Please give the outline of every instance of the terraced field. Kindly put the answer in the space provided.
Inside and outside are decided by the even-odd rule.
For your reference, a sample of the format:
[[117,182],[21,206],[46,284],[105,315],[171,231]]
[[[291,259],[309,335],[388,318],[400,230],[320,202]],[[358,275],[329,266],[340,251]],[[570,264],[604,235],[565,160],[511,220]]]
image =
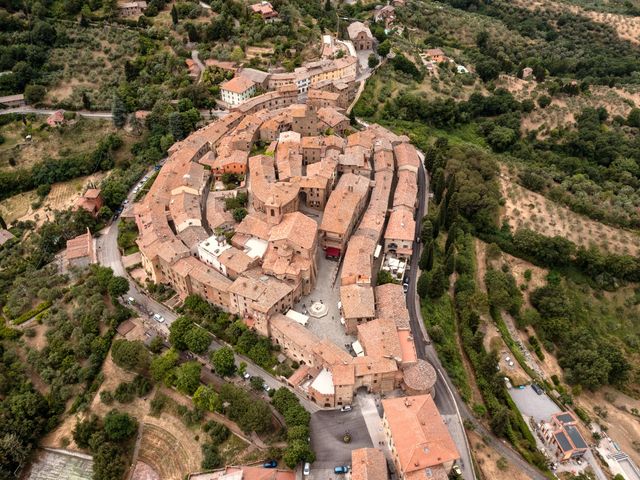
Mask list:
[[502,218],[508,222],[513,231],[522,228],[527,228],[547,236],[560,236],[568,239],[579,245],[587,246],[594,244],[600,248],[611,253],[637,255],[640,251],[640,236],[630,231],[611,227],[573,212],[541,195],[526,189],[519,185],[504,170],[499,178],[503,197],[506,201]]

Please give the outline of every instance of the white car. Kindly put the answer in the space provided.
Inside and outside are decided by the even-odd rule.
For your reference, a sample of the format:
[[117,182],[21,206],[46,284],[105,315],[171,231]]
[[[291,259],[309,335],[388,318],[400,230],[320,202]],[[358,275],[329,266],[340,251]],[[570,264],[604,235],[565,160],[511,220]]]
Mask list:
[[153,319],[158,322],[161,323],[163,323],[165,320],[163,316],[157,313],[153,315]]
[[306,476],[310,475],[310,464],[309,462],[305,462],[303,470],[303,475]]

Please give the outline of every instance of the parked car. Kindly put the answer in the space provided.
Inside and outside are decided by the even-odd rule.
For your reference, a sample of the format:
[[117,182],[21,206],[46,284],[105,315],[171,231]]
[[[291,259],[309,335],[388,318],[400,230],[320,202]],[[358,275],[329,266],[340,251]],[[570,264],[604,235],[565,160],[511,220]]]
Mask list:
[[458,476],[461,476],[462,474],[460,467],[458,465],[454,465],[452,468],[453,473]]
[[334,473],[337,474],[345,474],[349,472],[349,468],[350,467],[342,465],[344,466],[336,466],[334,469]]
[[279,463],[275,460],[270,460],[266,462],[263,465],[264,468],[276,468],[278,464]]
[[268,392],[272,389],[266,384],[267,383],[263,384],[263,388],[265,392]]
[[406,294],[407,293],[409,289],[409,285],[407,284],[403,284],[403,292]]
[[127,302],[132,305],[136,303],[134,298],[132,297],[128,297]]
[[153,319],[159,323],[163,323],[165,320],[163,316],[158,313],[156,313],[153,315]]
[[243,377],[245,380],[249,380],[251,378],[251,374],[250,376],[246,371],[243,375]]
[[539,387],[536,383],[532,383],[531,387],[538,395],[542,395],[544,392],[541,387]]
[[352,409],[351,405],[345,405],[341,407],[340,411],[343,412],[348,412],[352,410]]
[[310,473],[310,464],[309,462],[305,462],[303,469],[303,474],[304,476],[308,476]]

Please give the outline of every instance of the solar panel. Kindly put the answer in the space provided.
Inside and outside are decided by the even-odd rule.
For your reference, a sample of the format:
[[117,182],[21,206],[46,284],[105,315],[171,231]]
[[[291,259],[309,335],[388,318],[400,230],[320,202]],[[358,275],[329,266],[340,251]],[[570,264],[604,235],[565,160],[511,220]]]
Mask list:
[[587,448],[587,446],[581,435],[575,426],[569,425],[565,427],[565,430],[571,439],[571,440],[577,449]]
[[566,436],[563,432],[559,432],[555,434],[554,435],[561,448],[564,452],[568,452],[569,451],[573,448],[571,444]]
[[564,413],[560,414],[556,417],[558,420],[564,424],[571,423],[575,422],[574,421],[573,417],[568,413]]

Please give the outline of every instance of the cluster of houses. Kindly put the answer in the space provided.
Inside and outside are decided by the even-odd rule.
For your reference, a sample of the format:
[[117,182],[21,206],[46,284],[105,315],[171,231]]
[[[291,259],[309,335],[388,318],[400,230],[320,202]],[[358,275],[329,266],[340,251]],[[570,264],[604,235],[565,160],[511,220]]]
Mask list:
[[[439,437],[446,429],[432,401],[437,373],[429,363],[417,357],[402,285],[392,284],[375,286],[373,259],[382,246],[387,254],[407,258],[411,255],[416,226],[413,216],[417,195],[418,154],[405,136],[399,136],[375,124],[350,135],[349,119],[341,112],[339,94],[311,89],[305,103],[299,103],[297,87],[286,85],[242,103],[223,118],[199,130],[170,148],[169,157],[144,200],[134,206],[142,264],[150,281],[171,285],[182,299],[193,293],[242,318],[246,324],[279,345],[283,354],[301,365],[287,381],[323,409],[350,405],[358,388],[382,394],[401,389],[410,397],[385,401],[385,422],[390,450],[397,452],[397,469],[409,473],[416,467],[447,471],[457,454],[449,436]],[[319,248],[328,256],[344,257],[340,294],[342,322],[347,333],[356,335],[363,351],[355,357],[331,341],[318,337],[300,323],[292,309],[301,298],[311,293],[316,283]],[[427,442],[418,458],[406,458],[400,433],[405,422],[415,422],[416,443]],[[224,208],[226,198],[243,193],[248,194],[248,214],[237,223]],[[228,173],[251,179],[234,190],[220,188],[221,179]],[[321,223],[300,211],[302,207],[324,212]],[[362,467],[366,469],[374,454],[363,453]],[[423,418],[431,418],[429,427],[420,434]],[[450,455],[442,453],[445,443]]]
[[238,70],[232,79],[221,84],[220,89],[222,102],[227,106],[234,107],[245,102],[255,95],[258,90],[274,91],[284,87],[294,86],[298,93],[306,93],[313,89],[340,93],[346,97],[355,93],[354,83],[356,78],[358,62],[356,57],[349,56],[335,59],[323,59],[307,63],[291,72],[266,72],[251,68],[243,68]]

